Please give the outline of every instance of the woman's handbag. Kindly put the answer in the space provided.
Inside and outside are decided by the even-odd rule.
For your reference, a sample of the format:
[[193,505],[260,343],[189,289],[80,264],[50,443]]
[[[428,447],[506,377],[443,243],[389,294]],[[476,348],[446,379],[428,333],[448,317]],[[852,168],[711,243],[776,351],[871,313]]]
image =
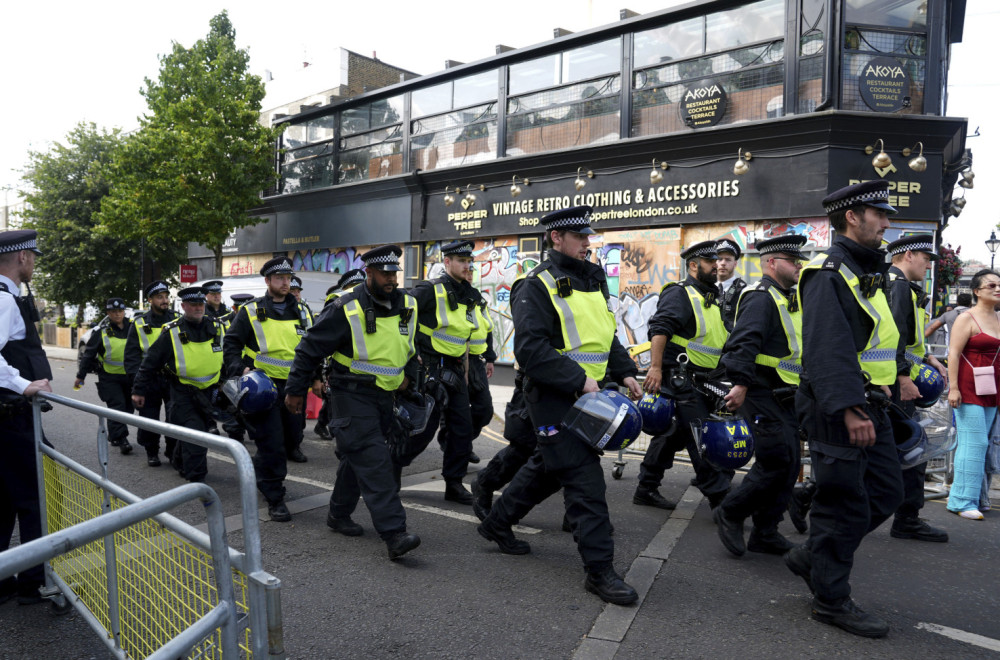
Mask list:
[[975,391],[978,396],[997,395],[995,364],[998,355],[1000,355],[1000,350],[999,348],[990,366],[977,367],[973,367],[966,357],[962,356],[969,365],[973,372]]

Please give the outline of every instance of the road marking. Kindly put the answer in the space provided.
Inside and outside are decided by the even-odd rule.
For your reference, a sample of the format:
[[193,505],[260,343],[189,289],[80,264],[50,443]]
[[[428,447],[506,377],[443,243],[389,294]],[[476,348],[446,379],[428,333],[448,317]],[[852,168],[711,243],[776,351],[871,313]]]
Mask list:
[[[404,501],[403,506],[411,509],[476,524],[480,522],[477,517],[431,506]],[[444,492],[444,481],[436,479],[405,487],[401,490],[410,491]],[[307,478],[287,474],[285,480],[311,485],[326,491],[332,491],[335,486],[331,484]],[[526,526],[516,525],[511,528],[516,532],[524,534],[539,534],[542,530]],[[212,458],[232,464],[236,464],[231,457],[209,451],[208,455]]]
[[993,651],[1000,651],[1000,640],[990,638],[976,634],[936,624],[921,622],[916,625],[916,629],[921,629],[931,632],[962,642],[970,644]]
[[504,439],[502,435],[498,433],[487,427],[484,427],[481,431],[482,434],[484,434],[491,439],[501,444],[507,445],[510,443]]

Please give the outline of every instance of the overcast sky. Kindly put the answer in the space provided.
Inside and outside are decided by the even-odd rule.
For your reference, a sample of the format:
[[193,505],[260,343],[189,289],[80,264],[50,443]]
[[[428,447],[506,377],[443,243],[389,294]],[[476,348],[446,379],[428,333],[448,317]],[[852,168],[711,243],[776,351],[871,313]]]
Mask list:
[[[267,68],[277,77],[301,67],[303,61],[329,62],[338,46],[423,74],[439,71],[447,58],[468,63],[491,56],[497,44],[521,47],[549,40],[555,27],[576,31],[616,22],[623,6],[643,14],[683,3],[673,0],[514,0],[486,5],[466,5],[438,0],[377,3],[305,0],[286,4],[248,0],[227,3],[210,0],[178,0],[168,3],[139,0],[94,0],[88,3],[44,0],[40,2],[5,2],[0,9],[0,60],[3,64],[4,101],[0,106],[0,189],[20,186],[20,172],[29,150],[43,151],[62,139],[80,120],[131,131],[146,108],[140,93],[144,77],[157,77],[159,55],[170,51],[172,40],[188,46],[207,34],[211,17],[227,8],[241,47],[249,48],[252,72],[262,75]],[[970,135],[979,127],[980,136],[967,141],[975,156],[976,188],[967,192],[968,203],[961,217],[952,219],[944,241],[963,246],[962,257],[990,261],[983,242],[1000,219],[1000,89],[991,42],[1000,26],[1000,1],[969,0],[963,43],[954,46],[948,115],[969,118]],[[17,192],[4,189],[5,203],[15,203]]]

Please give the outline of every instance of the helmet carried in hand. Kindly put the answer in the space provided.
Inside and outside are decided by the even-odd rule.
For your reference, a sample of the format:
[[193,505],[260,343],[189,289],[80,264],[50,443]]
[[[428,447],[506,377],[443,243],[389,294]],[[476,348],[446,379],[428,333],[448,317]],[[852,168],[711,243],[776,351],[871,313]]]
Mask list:
[[721,469],[736,469],[742,467],[748,463],[754,452],[754,438],[749,425],[743,417],[725,413],[717,413],[704,420],[697,420],[692,425],[692,430],[702,458],[711,464]]
[[222,386],[222,392],[235,408],[246,414],[254,414],[268,410],[274,405],[278,397],[278,391],[272,380],[262,371],[254,370],[244,375],[226,380]]
[[642,418],[638,408],[629,398],[614,389],[607,388],[598,392],[585,394],[578,399],[567,413],[562,422],[563,429],[575,435],[596,449],[615,451],[627,446],[638,437],[642,427]]
[[646,393],[637,404],[642,420],[642,431],[652,436],[665,434],[673,427],[675,406],[673,399],[660,394]]
[[917,407],[926,408],[933,406],[944,392],[947,386],[945,378],[934,368],[926,364],[921,364],[918,368],[918,372],[914,380],[915,385],[916,385],[921,397],[914,402]]

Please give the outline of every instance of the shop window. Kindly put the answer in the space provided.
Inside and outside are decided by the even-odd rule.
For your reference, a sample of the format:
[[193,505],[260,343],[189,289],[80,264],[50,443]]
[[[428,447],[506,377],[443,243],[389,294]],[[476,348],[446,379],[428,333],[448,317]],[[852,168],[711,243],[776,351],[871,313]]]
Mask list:
[[414,90],[411,94],[411,117],[416,118],[438,114],[466,107],[496,101],[498,93],[498,70],[491,71],[464,77],[426,88]]
[[286,194],[330,186],[334,184],[333,159],[333,143],[328,142],[321,145],[312,146],[286,152],[283,157],[281,169],[281,193]]
[[909,81],[909,94],[904,106],[895,112],[902,114],[924,114],[924,93],[926,78],[927,38],[923,33],[898,32],[865,29],[849,25],[845,31],[842,65],[842,110],[876,111],[862,99],[859,81],[871,61],[879,57],[886,57],[901,67]]
[[776,117],[783,115],[784,73],[784,40],[776,40],[769,43],[755,45],[636,71],[633,80],[633,99],[632,136],[643,136],[688,130],[681,116],[679,105],[687,90],[708,81],[713,81],[724,89],[728,98],[728,108],[720,124],[728,124]]
[[490,160],[496,157],[497,104],[493,102],[487,105],[475,106],[461,111],[421,118],[411,122],[411,157],[414,167],[425,170],[461,165]]
[[341,135],[350,135],[384,127],[401,122],[403,114],[403,96],[399,95],[359,106],[348,108],[341,112]]
[[827,0],[803,0],[800,16],[799,70],[797,83],[798,93],[798,113],[809,113],[821,105],[823,100],[824,64],[825,41],[826,37],[825,29],[828,13]]
[[844,10],[845,22],[850,25],[879,26],[897,28],[905,28],[922,29],[926,28],[928,0],[846,0]]
[[343,110],[341,114],[341,137],[338,149],[340,153],[337,183],[345,183],[402,174],[402,134],[403,96],[399,95],[360,106]]
[[619,71],[621,67],[621,38],[617,38],[512,65],[509,69],[509,95],[517,95],[536,90],[576,82]]
[[539,236],[527,236],[518,238],[518,252],[521,254],[540,253],[541,249],[541,244],[542,238]]
[[418,283],[422,278],[423,265],[422,262],[422,250],[419,244],[405,245],[405,255],[403,260],[405,285],[409,289]]

